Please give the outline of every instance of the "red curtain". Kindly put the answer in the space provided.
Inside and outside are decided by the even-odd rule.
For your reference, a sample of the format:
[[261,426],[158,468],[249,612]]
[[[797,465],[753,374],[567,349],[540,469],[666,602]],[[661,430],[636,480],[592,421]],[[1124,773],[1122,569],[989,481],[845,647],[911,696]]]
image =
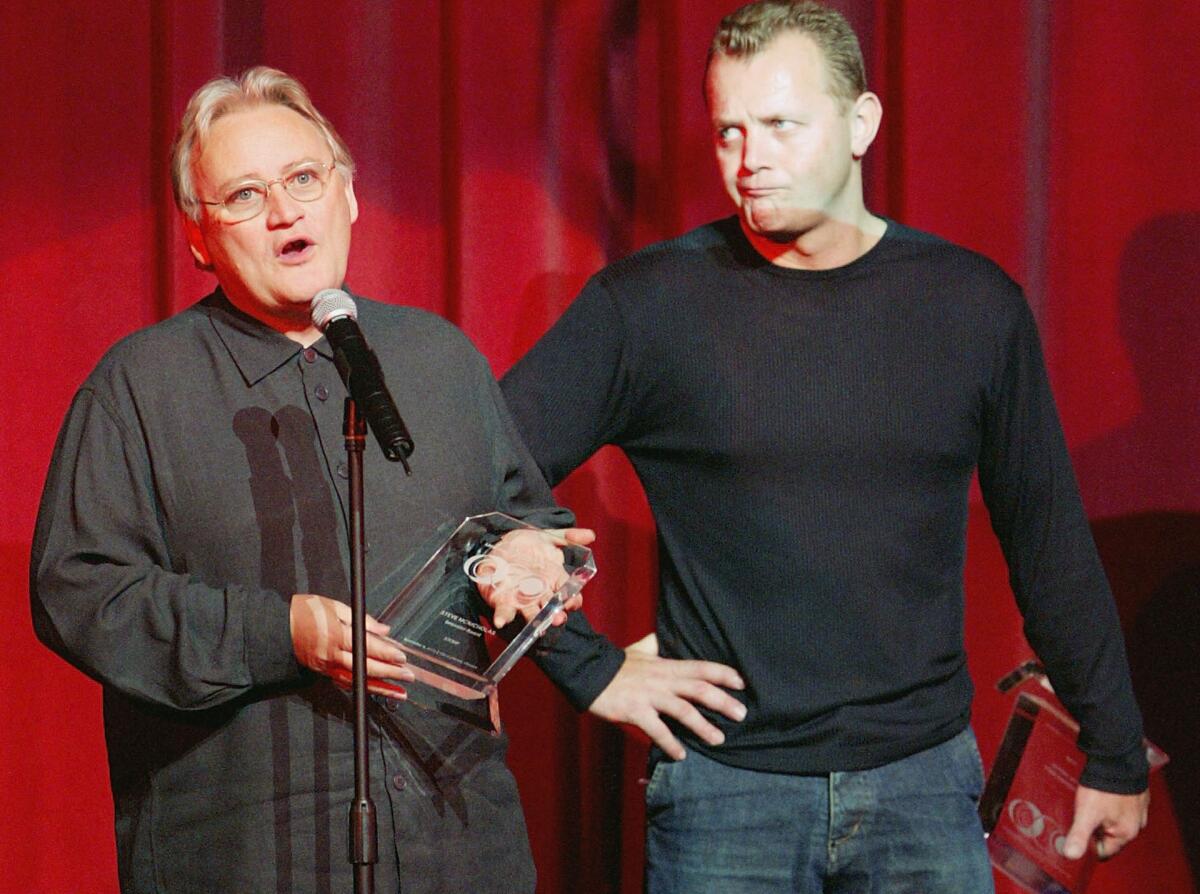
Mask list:
[[[27,549],[55,430],[76,387],[112,341],[190,304],[211,286],[191,265],[168,193],[166,150],[186,98],[205,79],[265,61],[300,77],[356,153],[360,207],[348,279],[360,293],[424,307],[458,322],[502,373],[556,318],[592,271],[635,248],[728,212],[711,160],[700,85],[706,43],[731,0],[521,0],[500,4],[406,0],[397,4],[256,0],[143,3],[7,3],[0,12],[0,161],[0,270],[4,473],[0,485],[0,623],[6,660],[0,663],[0,892],[115,892],[110,800],[96,686],[34,641],[27,606]],[[1197,671],[1191,648],[1200,633],[1200,371],[1193,355],[1200,336],[1199,64],[1200,5],[1176,2],[1012,0],[1005,3],[847,1],[840,4],[862,33],[872,82],[885,101],[885,125],[867,163],[872,208],[989,253],[1025,285],[1041,323],[1052,375],[1084,495],[1119,602],[1149,731],[1175,758],[1153,785],[1152,825],[1122,858],[1100,868],[1090,891],[1192,892],[1200,854]],[[642,742],[573,712],[533,667],[521,667],[506,683],[503,704],[544,892],[640,892]],[[588,610],[595,624],[622,644],[649,631],[653,617],[654,535],[642,495],[623,456],[605,451],[560,487],[559,498],[600,531],[600,577],[589,587]],[[978,694],[975,721],[985,759],[994,755],[1009,708],[992,683],[1028,655],[994,540],[975,499],[968,554],[968,638]]]

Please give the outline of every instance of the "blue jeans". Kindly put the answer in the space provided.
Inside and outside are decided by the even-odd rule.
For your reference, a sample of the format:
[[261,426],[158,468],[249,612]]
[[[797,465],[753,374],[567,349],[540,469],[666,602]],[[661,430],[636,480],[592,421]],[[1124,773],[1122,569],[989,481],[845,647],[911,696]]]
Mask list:
[[733,768],[714,761],[692,750],[684,761],[655,760],[647,789],[647,894],[778,894],[983,894],[995,890],[977,806],[983,783],[982,766],[973,733],[968,729],[943,744],[876,769],[809,776],[769,773]]

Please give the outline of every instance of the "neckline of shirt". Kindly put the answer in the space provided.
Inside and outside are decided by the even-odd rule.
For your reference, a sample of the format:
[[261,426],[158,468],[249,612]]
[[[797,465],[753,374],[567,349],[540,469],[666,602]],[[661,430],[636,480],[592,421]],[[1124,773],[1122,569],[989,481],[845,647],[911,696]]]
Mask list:
[[795,282],[812,282],[834,280],[855,276],[865,269],[874,265],[887,253],[899,234],[900,224],[885,216],[878,215],[885,223],[885,231],[872,247],[855,259],[843,265],[826,269],[807,269],[787,267],[773,263],[758,252],[748,240],[736,215],[729,219],[732,223],[730,239],[731,248],[736,257],[747,265],[746,272],[754,275],[761,274]]
[[218,286],[202,303],[217,336],[249,385],[254,386],[306,350],[313,350],[332,361],[332,353],[324,336],[307,348],[238,309]]

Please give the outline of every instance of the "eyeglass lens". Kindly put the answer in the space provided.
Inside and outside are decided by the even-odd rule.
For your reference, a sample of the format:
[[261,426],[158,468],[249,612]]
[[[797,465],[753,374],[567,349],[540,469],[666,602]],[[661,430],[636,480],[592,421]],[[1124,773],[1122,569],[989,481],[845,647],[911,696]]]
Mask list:
[[222,203],[229,217],[235,220],[248,219],[263,211],[270,186],[276,183],[281,184],[290,197],[300,201],[309,202],[321,198],[329,175],[329,168],[324,164],[312,163],[300,166],[282,177],[272,181],[250,181],[239,184],[226,196]]

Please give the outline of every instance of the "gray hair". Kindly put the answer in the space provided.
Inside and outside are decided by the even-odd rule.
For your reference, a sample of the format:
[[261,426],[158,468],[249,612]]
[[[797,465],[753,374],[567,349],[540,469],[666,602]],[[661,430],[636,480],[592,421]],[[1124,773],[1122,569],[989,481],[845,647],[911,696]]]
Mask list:
[[354,164],[347,147],[332,125],[314,106],[306,90],[298,81],[281,71],[265,66],[255,66],[236,78],[219,77],[209,81],[196,91],[188,102],[170,152],[170,169],[175,202],[180,211],[195,221],[199,220],[201,203],[196,193],[192,170],[194,160],[216,121],[229,113],[260,105],[280,105],[291,109],[310,121],[318,128],[332,153],[334,162],[349,180],[354,174]]
[[721,20],[710,47],[706,67],[718,56],[737,58],[753,56],[762,50],[782,32],[792,30],[800,32],[814,41],[825,57],[832,95],[845,106],[852,104],[867,88],[864,63],[858,39],[852,27],[841,13],[810,0],[756,0],[743,6]]

